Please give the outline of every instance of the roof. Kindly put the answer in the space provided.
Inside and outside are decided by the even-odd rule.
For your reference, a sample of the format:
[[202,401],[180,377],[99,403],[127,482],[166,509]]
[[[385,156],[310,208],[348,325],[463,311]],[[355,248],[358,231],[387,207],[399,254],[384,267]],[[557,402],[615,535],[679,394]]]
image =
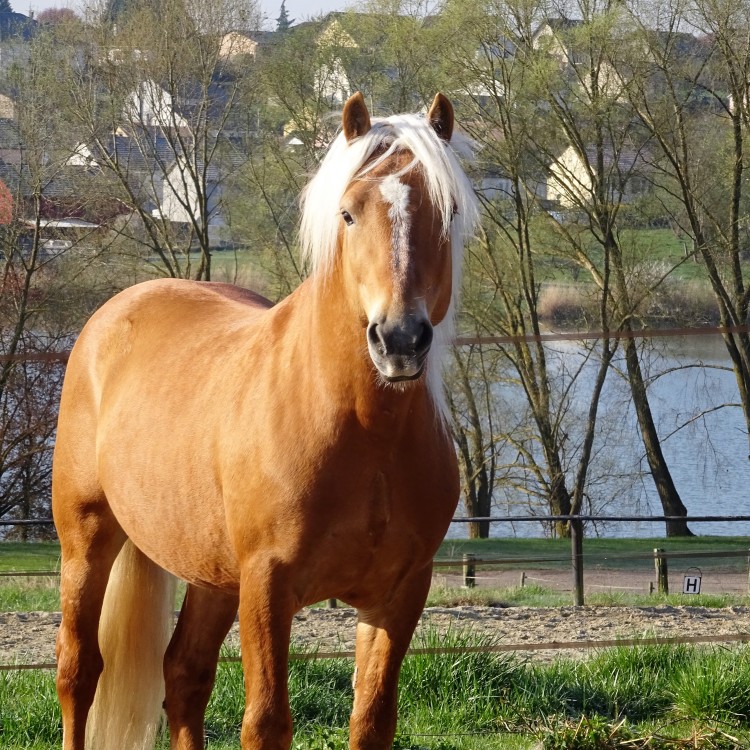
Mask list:
[[0,12],[0,40],[4,40],[16,37],[26,40],[31,39],[38,24],[34,19],[20,13],[12,12]]

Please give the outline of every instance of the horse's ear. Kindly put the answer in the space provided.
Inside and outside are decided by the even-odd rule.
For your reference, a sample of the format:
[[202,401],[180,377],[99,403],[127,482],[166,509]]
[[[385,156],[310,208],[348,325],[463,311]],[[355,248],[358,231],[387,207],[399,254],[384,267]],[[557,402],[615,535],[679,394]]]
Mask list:
[[345,103],[342,116],[343,131],[347,142],[351,142],[355,138],[365,134],[371,129],[371,123],[369,113],[363,96],[360,92],[356,92]]
[[428,115],[429,122],[440,138],[447,142],[451,140],[454,124],[454,109],[449,99],[441,93],[437,93],[430,108]]

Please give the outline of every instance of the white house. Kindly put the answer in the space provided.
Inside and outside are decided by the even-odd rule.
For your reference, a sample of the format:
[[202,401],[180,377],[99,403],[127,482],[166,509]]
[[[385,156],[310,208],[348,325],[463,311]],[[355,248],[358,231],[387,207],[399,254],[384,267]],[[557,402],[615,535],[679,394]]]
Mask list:
[[[594,202],[596,153],[594,147],[588,147],[582,155],[574,146],[570,146],[549,165],[546,191],[548,199],[567,209],[590,205]],[[649,167],[642,153],[633,149],[621,149],[616,152],[611,146],[604,149],[604,178],[608,194],[613,202],[629,202],[648,191],[650,184],[648,179]]]

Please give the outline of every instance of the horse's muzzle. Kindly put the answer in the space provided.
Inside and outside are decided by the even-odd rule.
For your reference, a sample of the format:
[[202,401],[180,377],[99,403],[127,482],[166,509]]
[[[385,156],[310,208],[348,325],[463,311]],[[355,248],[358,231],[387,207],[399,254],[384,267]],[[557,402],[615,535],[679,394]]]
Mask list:
[[370,356],[381,376],[388,382],[399,382],[417,379],[421,376],[433,337],[433,328],[429,320],[423,317],[406,316],[395,321],[384,320],[371,322],[367,329],[367,339]]

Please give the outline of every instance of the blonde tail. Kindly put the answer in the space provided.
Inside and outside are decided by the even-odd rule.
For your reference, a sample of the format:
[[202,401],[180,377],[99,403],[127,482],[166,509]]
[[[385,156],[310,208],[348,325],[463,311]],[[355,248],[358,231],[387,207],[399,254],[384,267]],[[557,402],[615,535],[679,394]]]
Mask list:
[[175,592],[175,578],[148,559],[128,539],[116,560],[109,579],[99,627],[99,639],[104,665],[87,725],[86,746],[88,750],[149,750],[153,748],[161,720],[164,695],[163,657],[171,635]]

